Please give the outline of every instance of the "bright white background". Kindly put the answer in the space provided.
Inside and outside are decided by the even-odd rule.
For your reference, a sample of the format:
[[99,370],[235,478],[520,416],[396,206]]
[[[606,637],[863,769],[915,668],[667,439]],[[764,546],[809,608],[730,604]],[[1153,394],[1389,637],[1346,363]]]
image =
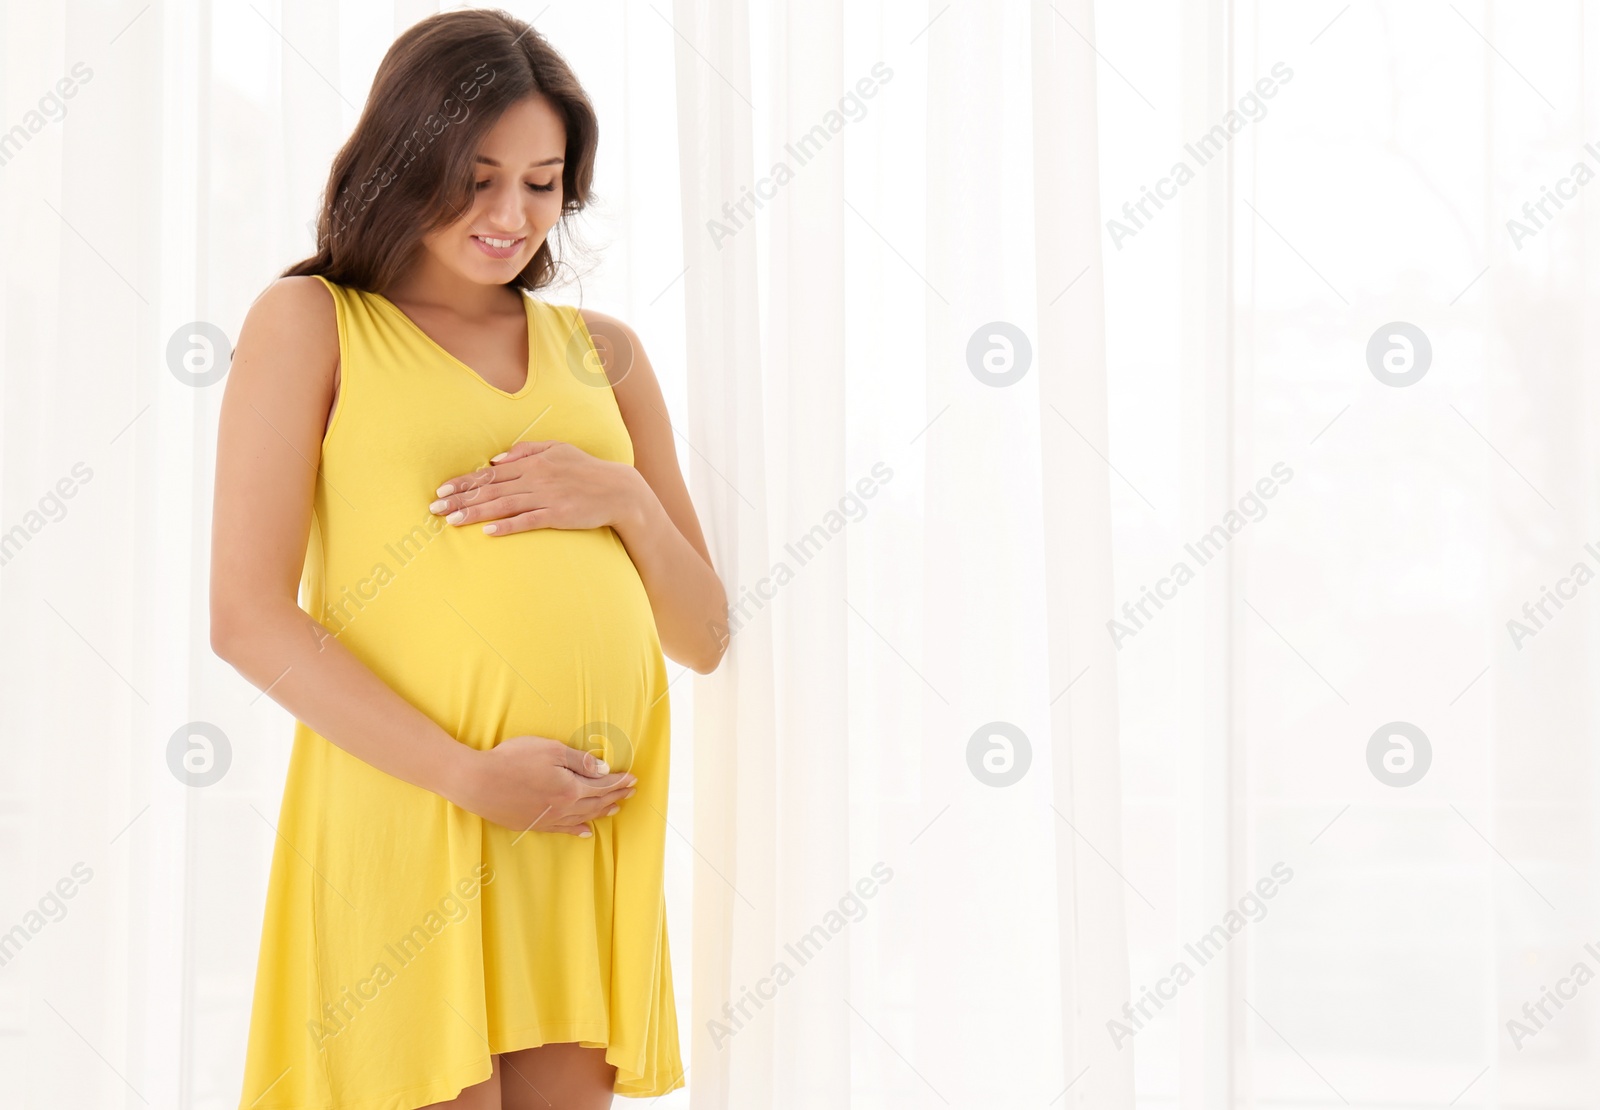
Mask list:
[[[567,55],[601,120],[597,207],[581,222],[583,281],[548,293],[617,314],[640,333],[671,402],[681,459],[725,583],[748,615],[717,674],[677,676],[667,898],[688,1085],[664,1107],[1580,1107],[1600,1085],[1600,919],[1594,897],[1600,821],[1591,575],[1600,570],[1594,310],[1588,259],[1600,226],[1573,166],[1600,171],[1594,9],[1578,2],[1175,0],[1142,3],[558,0],[511,7]],[[236,1107],[267,873],[292,721],[208,651],[206,600],[218,384],[196,389],[173,372],[167,344],[203,320],[230,334],[276,271],[309,253],[318,192],[393,35],[436,7],[399,0],[35,3],[0,4],[0,137],[0,259],[0,1107]],[[878,62],[893,76],[748,226],[718,246],[706,227]],[[881,860],[895,876],[734,1038],[715,1044],[708,1026]],[[1117,646],[1106,623],[1159,584],[1277,463],[1293,471],[1222,549]],[[750,601],[776,563],[879,462],[894,475],[770,600]],[[229,737],[229,769],[214,786],[186,787],[167,768],[168,739],[199,720]],[[1369,740],[1394,721],[1420,729],[1431,752],[1419,782],[1395,787],[1369,765]],[[1399,322],[1421,330],[1432,354],[1415,384],[1397,386],[1367,355]],[[1293,872],[1203,968],[1185,947],[1219,924],[1277,864]],[[1029,337],[1027,367],[1013,385],[987,384],[968,347],[997,349],[997,321]],[[1291,73],[1204,165],[1188,151],[1281,63]],[[1198,171],[1123,239],[1109,226],[1183,160]],[[93,72],[60,112],[39,100],[80,62]],[[93,875],[66,901],[48,894],[80,862]],[[1136,1034],[1116,1039],[1107,1024],[1144,999]],[[1176,991],[1162,982],[1182,960],[1198,973]]]

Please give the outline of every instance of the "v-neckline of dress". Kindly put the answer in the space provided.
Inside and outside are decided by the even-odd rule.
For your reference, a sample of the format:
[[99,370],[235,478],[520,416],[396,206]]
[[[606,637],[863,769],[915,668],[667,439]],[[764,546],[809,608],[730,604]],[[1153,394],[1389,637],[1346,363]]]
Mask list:
[[384,295],[377,293],[371,294],[393,312],[426,343],[444,358],[478,382],[485,388],[506,399],[518,399],[527,395],[535,383],[536,371],[534,364],[534,327],[532,298],[519,291],[524,307],[528,353],[524,384],[513,392],[508,392],[488,381],[483,375],[449,352],[397,305]]

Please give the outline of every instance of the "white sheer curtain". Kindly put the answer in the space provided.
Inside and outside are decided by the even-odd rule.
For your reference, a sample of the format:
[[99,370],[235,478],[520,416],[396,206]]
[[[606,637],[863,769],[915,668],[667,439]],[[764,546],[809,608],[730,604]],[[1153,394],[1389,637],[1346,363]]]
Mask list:
[[[1101,143],[1106,272],[1117,615],[1132,631],[1119,650],[1127,873],[1148,899],[1129,898],[1130,1000],[1146,1010],[1132,1039],[1139,1106],[1580,1106],[1596,1088],[1594,928],[1594,609],[1582,585],[1595,565],[1595,364],[1587,301],[1596,223],[1583,186],[1592,176],[1594,23],[1582,4],[1280,4],[1257,0],[1199,0],[1159,7],[1100,5]],[[1220,925],[1226,939],[1202,962],[1188,946]],[[1195,553],[1197,540],[1221,527],[1220,551]]]
[[[684,1],[675,6],[691,425],[695,484],[740,618],[730,667],[700,684],[696,720],[695,1020],[691,1081],[697,1106],[1020,1105],[1057,1099],[1104,1037],[1091,1015],[1120,1005],[1126,976],[1119,852],[1114,653],[1101,621],[1111,590],[1106,469],[1089,444],[1105,443],[1106,405],[1099,287],[1093,56],[1066,20],[1094,31],[1089,5],[994,8],[772,4],[752,29],[745,6]],[[1131,1066],[1095,1066],[1074,1088],[1070,1105],[1131,1106]],[[864,882],[872,889],[820,953],[799,965],[795,948]],[[1093,274],[1061,297],[1085,264]]]
[[[712,677],[673,669],[676,734],[667,908],[689,1085],[659,1103],[676,1107],[1586,1105],[1600,1073],[1596,1026],[1594,715],[1597,396],[1589,311],[1595,24],[1579,4],[1293,5],[1254,0],[801,3],[797,0],[512,4],[569,56],[601,116],[600,202],[578,230],[591,249],[554,297],[612,311],[637,328],[663,380],[695,501],[734,605],[734,645]],[[413,0],[0,4],[0,622],[0,1106],[236,1106],[266,875],[292,722],[208,651],[206,585],[218,370],[247,305],[281,267],[307,253],[317,191],[393,34],[434,9]],[[198,728],[214,736],[214,783],[187,786],[170,763]]]

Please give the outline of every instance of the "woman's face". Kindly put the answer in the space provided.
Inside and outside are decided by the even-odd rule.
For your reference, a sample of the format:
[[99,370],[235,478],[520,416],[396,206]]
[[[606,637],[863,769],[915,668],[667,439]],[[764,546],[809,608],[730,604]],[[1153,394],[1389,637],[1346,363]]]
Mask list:
[[423,245],[437,261],[466,279],[483,284],[506,284],[527,266],[562,213],[565,127],[546,98],[534,95],[509,107],[489,132],[477,154],[474,201],[470,210],[457,222],[423,237]]

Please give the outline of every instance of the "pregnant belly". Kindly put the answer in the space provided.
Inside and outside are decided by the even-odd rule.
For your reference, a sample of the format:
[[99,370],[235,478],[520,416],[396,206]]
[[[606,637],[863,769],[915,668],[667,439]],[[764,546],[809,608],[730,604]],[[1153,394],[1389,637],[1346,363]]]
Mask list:
[[335,561],[330,550],[327,601],[348,619],[323,622],[386,683],[462,742],[481,748],[515,735],[546,735],[582,747],[613,750],[619,758],[653,702],[664,694],[664,667],[649,598],[623,543],[610,527],[587,530],[540,529],[499,537],[486,536],[478,527],[447,527],[411,548],[390,544],[364,572],[357,556],[336,584],[331,573]]

